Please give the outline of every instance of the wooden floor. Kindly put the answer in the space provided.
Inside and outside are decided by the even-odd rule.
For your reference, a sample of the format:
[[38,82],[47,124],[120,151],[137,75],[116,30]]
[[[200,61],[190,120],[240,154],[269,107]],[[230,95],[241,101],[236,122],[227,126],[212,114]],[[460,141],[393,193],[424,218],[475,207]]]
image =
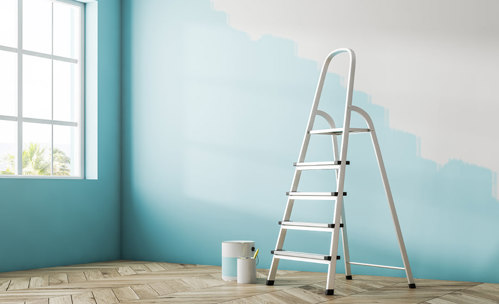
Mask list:
[[258,284],[240,284],[222,281],[220,267],[210,266],[177,264],[154,262],[118,261],[5,273],[0,273],[0,303],[53,304],[90,303],[229,303],[414,303],[448,304],[453,303],[499,303],[499,284],[491,284],[428,280],[416,280],[417,289],[409,289],[404,279],[396,278],[365,276],[354,276],[354,280],[347,282],[342,274],[337,276],[334,296],[324,296],[325,273],[286,271],[278,271],[275,286],[265,286],[266,270],[258,270]]

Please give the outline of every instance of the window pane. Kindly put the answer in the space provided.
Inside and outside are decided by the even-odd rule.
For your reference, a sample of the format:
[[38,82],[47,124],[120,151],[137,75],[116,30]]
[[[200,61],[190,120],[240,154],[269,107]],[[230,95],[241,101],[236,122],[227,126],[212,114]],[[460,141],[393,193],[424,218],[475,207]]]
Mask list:
[[52,0],[23,0],[23,48],[29,50],[50,54],[52,50],[52,4]]
[[54,54],[60,56],[78,59],[80,58],[81,39],[81,11],[80,7],[60,2],[54,2],[54,9],[53,13],[54,23]]
[[54,87],[53,91],[54,97],[54,119],[57,120],[79,122],[80,112],[81,93],[80,89],[81,83],[81,76],[79,67],[80,65],[72,63],[57,61],[53,61],[54,75]]
[[17,116],[17,54],[15,53],[0,51],[0,115],[6,115]]
[[52,115],[51,100],[51,60],[43,58],[25,55],[23,55],[23,117],[51,119]]
[[16,154],[17,148],[17,122],[7,121],[0,121],[0,175],[11,175],[16,174],[16,168],[17,158]]
[[17,0],[0,0],[0,45],[11,47],[17,47],[17,10],[18,3]]
[[80,139],[79,128],[67,126],[58,126],[54,125],[54,165],[53,174],[61,176],[67,175],[76,176],[80,176]]
[[51,125],[28,123],[23,123],[23,151],[22,155],[23,171],[23,175],[51,175]]

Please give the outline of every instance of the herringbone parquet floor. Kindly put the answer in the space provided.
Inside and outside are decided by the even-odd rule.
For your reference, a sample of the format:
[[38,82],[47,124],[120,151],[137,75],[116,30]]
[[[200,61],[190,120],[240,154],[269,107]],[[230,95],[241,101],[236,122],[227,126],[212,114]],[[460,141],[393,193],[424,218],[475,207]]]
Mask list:
[[115,261],[108,262],[5,273],[0,273],[0,303],[53,304],[162,303],[354,303],[422,303],[440,304],[463,303],[499,303],[499,284],[491,284],[427,280],[416,280],[418,289],[408,289],[405,280],[400,278],[365,276],[354,276],[354,280],[346,281],[342,275],[338,275],[334,296],[323,295],[326,277],[324,273],[289,271],[279,271],[275,286],[264,286],[266,270],[258,270],[258,284],[239,284],[221,280],[221,268],[214,266],[190,265],[155,262]]

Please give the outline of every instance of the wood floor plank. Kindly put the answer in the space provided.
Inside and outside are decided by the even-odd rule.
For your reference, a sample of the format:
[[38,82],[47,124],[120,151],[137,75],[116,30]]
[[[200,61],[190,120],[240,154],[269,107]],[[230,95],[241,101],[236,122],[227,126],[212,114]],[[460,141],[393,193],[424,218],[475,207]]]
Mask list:
[[460,292],[453,292],[443,296],[436,299],[428,300],[428,302],[432,304],[436,304],[441,303],[446,301],[451,303],[460,304],[472,303],[481,304],[497,304],[498,301],[486,298],[481,294],[470,294],[464,291]]
[[297,297],[284,291],[275,291],[277,292],[272,292],[258,295],[250,297],[238,299],[236,300],[225,302],[223,303],[232,304],[257,304],[264,303],[287,304],[293,304],[310,303],[314,304],[324,301],[322,300],[318,300],[313,297],[305,298]]
[[121,266],[117,268],[120,275],[124,276],[129,275],[133,275],[137,273],[129,266]]
[[349,304],[354,303],[364,304],[362,303],[396,303],[417,304],[434,298],[449,292],[437,289],[423,288],[410,289],[406,286],[395,286],[390,286],[376,289],[347,296],[337,299],[336,298],[323,303]]
[[99,280],[104,279],[104,277],[101,271],[96,269],[94,270],[89,270],[84,272],[85,276],[86,277],[88,281]]
[[84,273],[85,272],[76,271],[78,272],[68,272],[67,274],[68,282],[71,283],[78,283],[87,281],[86,277]]
[[68,277],[67,273],[53,273],[49,275],[49,284],[50,286],[54,286],[62,284],[67,284],[68,282]]
[[156,263],[158,264],[162,267],[167,270],[184,269],[184,268],[195,267],[192,265],[179,264],[169,263],[162,262],[160,263]]
[[143,284],[139,285],[132,285],[131,287],[141,300],[142,299],[150,299],[158,297],[159,295],[153,288],[146,284]]
[[451,301],[440,298],[435,298],[421,303],[421,304],[425,303],[423,304],[456,304],[456,303]]
[[49,275],[45,275],[43,276],[37,276],[31,277],[29,285],[29,288],[37,288],[44,287],[49,285]]
[[117,303],[119,302],[114,293],[112,289],[97,289],[92,291],[97,304],[108,304]]
[[167,295],[172,293],[181,292],[191,290],[193,288],[186,283],[180,280],[167,280],[169,281],[158,282],[150,284],[149,284],[160,296]]
[[0,280],[0,292],[2,291],[6,291],[9,286],[10,282],[10,280]]
[[12,279],[8,288],[9,291],[14,290],[16,290],[27,289],[29,285],[30,281],[30,277],[20,277],[18,278],[14,278]]
[[181,279],[184,283],[188,285],[193,289],[198,289],[210,287],[218,286],[226,284],[226,282],[219,280],[214,279],[210,276],[202,276],[200,277],[193,277],[183,278]]
[[92,292],[90,291],[86,292],[73,295],[72,296],[72,300],[73,304],[96,304],[96,302]]
[[324,290],[319,288],[312,288],[309,286],[300,286],[302,287],[292,288],[286,289],[281,292],[288,294],[289,294],[300,300],[303,303],[318,303],[323,302],[329,300],[329,297],[324,294]]
[[45,298],[41,299],[27,299],[25,302],[25,304],[47,304],[49,303],[49,299],[48,298]]
[[61,296],[57,297],[49,298],[49,304],[72,304],[72,300],[70,295],[64,295],[66,296]]
[[490,300],[495,301],[499,304],[499,284],[494,284],[485,283],[478,285],[471,288],[463,289],[465,290],[461,291],[467,294],[476,296],[484,298]]
[[150,269],[148,268],[143,264],[131,264],[130,267],[133,270],[137,273],[141,273],[150,272]]
[[100,271],[102,274],[104,278],[116,278],[121,277],[120,273],[118,272],[116,268],[107,268],[103,269],[100,269]]
[[127,286],[128,287],[114,288],[113,290],[115,295],[118,299],[120,301],[134,300],[139,299],[138,295],[135,293],[131,287]]
[[144,265],[151,271],[154,272],[162,271],[165,271],[166,269],[162,267],[159,263],[148,263]]

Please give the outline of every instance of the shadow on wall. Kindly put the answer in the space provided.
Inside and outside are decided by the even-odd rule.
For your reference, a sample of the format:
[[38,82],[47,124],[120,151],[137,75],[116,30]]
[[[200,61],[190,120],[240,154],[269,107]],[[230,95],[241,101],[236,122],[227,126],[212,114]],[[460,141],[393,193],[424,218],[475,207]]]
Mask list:
[[[297,158],[319,73],[315,62],[298,58],[292,42],[267,36],[257,41],[227,25],[225,14],[213,11],[208,0],[189,1],[129,0],[124,2],[124,64],[123,95],[124,99],[123,218],[123,258],[220,265],[221,241],[233,239],[253,239],[262,250],[259,268],[268,268],[278,232],[277,222],[282,216],[293,171],[292,163]],[[420,278],[498,282],[499,240],[490,237],[490,232],[499,231],[499,202],[491,196],[492,171],[458,161],[451,161],[442,167],[418,156],[418,140],[415,136],[388,128],[388,110],[372,104],[367,93],[355,92],[354,103],[368,111],[375,123],[414,273]],[[369,137],[360,134],[352,136],[346,185],[346,203],[352,261],[401,266],[396,239]],[[343,114],[344,87],[339,76],[330,73],[320,107],[333,114],[339,125]],[[289,232],[285,249],[327,253],[329,234]],[[315,202],[297,202],[292,219],[329,222],[332,217],[332,206]],[[334,186],[333,176],[306,173],[301,190],[329,190]],[[329,141],[323,138],[313,140],[308,160],[327,160],[332,156]],[[281,261],[281,268],[320,271],[327,270],[322,266]],[[353,267],[354,274],[404,275],[396,271]]]

